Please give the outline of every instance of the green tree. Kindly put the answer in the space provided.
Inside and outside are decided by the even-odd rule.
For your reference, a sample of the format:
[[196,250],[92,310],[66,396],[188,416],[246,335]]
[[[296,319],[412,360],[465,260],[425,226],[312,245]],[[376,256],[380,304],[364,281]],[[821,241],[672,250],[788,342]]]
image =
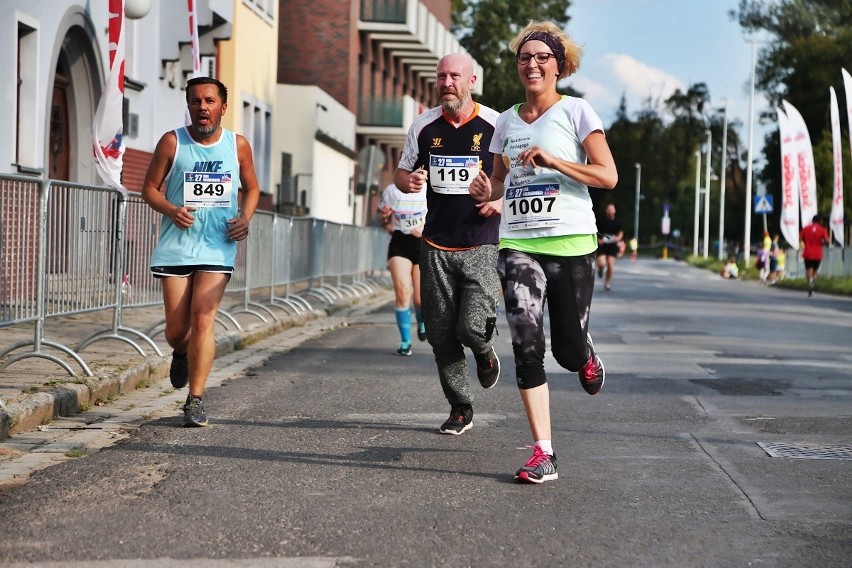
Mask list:
[[480,102],[500,112],[521,101],[525,98],[523,88],[518,78],[515,58],[508,46],[512,38],[532,20],[548,20],[565,29],[570,19],[567,12],[571,4],[570,0],[452,0],[453,10],[452,31],[460,43],[483,68],[482,86],[484,94],[479,98]]
[[[741,0],[737,11],[732,14],[746,31],[760,34],[769,41],[761,44],[756,73],[756,87],[766,95],[772,107],[778,107],[783,98],[799,110],[805,119],[813,145],[820,212],[827,215],[830,210],[833,177],[830,136],[829,86],[834,85],[839,95],[842,91],[841,67],[849,68],[852,57],[852,0],[778,0],[771,2],[763,0]],[[777,130],[768,134],[764,150],[765,166],[760,173],[760,178],[775,197],[776,203],[780,203],[781,173],[778,134]],[[849,197],[852,189],[852,176],[846,175],[844,182],[844,194]],[[846,197],[845,219],[849,220],[852,199]],[[763,118],[775,122],[774,112]],[[849,148],[847,138],[844,149]],[[840,95],[840,107],[844,106]]]

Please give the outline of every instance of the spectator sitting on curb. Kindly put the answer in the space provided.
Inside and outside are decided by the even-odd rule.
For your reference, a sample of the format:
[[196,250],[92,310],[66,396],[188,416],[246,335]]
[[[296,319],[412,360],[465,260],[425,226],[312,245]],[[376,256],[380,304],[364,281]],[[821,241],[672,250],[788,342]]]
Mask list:
[[738,267],[733,257],[729,257],[726,264],[721,271],[721,277],[727,279],[738,279]]

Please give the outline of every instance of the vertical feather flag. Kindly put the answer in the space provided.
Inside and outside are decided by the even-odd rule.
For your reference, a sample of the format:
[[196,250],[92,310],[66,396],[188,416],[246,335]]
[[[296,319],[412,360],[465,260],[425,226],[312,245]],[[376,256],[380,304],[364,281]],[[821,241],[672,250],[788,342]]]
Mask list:
[[830,110],[832,134],[834,184],[829,226],[836,240],[843,246],[844,242],[844,228],[843,191],[842,159],[841,140],[841,133],[838,104],[834,88],[830,86],[830,100],[831,106]]
[[125,149],[123,134],[123,108],[125,57],[124,16],[124,0],[109,0],[109,24],[108,29],[110,66],[106,84],[97,108],[93,125],[95,168],[102,179],[109,186],[126,191],[121,183],[121,174]]
[[802,226],[806,226],[812,222],[812,218],[818,213],[818,209],[816,197],[816,183],[813,154],[810,138],[807,127],[802,116],[796,108],[784,99],[782,103],[790,125],[795,151],[799,184],[800,211],[802,222]]
[[785,239],[792,248],[798,250],[799,246],[799,180],[795,145],[792,131],[788,118],[781,108],[777,108],[781,155],[782,175],[782,198],[780,223],[781,227],[781,232]]

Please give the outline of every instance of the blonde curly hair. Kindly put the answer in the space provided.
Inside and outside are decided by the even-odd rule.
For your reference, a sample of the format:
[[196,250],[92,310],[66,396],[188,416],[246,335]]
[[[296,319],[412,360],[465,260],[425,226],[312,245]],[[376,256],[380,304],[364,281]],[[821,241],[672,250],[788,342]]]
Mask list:
[[530,21],[528,25],[510,42],[509,47],[516,55],[522,45],[529,36],[536,32],[542,32],[552,37],[562,44],[565,53],[564,60],[558,79],[570,76],[576,72],[579,68],[582,55],[582,47],[571,39],[566,32],[550,21]]

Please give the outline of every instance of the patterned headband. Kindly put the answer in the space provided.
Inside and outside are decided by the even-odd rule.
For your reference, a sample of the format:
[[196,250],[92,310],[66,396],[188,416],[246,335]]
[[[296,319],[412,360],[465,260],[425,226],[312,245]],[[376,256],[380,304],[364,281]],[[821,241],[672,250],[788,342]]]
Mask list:
[[558,68],[558,72],[561,74],[563,70],[565,61],[565,50],[563,44],[555,37],[543,31],[533,31],[524,38],[518,46],[517,51],[519,53],[523,45],[530,40],[536,40],[544,42],[553,52],[557,60]]

